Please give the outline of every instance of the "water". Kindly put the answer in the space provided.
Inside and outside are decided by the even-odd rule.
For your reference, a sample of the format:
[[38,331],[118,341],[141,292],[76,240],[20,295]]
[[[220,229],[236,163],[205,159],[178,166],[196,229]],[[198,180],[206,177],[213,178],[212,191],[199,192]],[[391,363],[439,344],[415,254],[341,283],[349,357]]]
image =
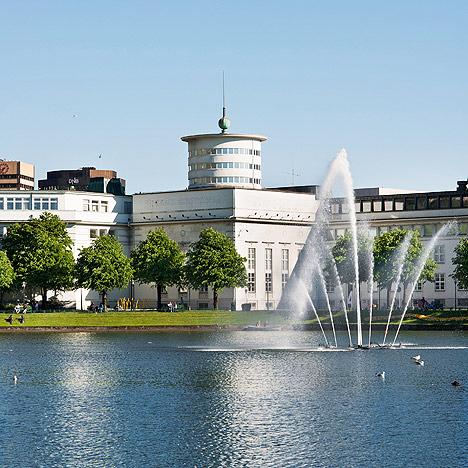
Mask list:
[[[467,349],[415,349],[319,352],[315,349],[322,336],[315,332],[196,332],[192,333],[64,334],[0,335],[0,386],[1,390],[0,419],[4,437],[0,449],[1,465],[11,467],[45,466],[50,467],[144,467],[244,466],[267,467],[359,467],[466,466],[467,357]],[[466,346],[466,333],[409,333],[402,331],[401,340],[426,346]],[[420,353],[427,364],[423,367],[415,366],[409,358]],[[455,389],[449,383],[456,377],[466,385]],[[375,372],[386,371],[385,382],[375,376]],[[18,384],[13,385],[13,373],[18,375]]]

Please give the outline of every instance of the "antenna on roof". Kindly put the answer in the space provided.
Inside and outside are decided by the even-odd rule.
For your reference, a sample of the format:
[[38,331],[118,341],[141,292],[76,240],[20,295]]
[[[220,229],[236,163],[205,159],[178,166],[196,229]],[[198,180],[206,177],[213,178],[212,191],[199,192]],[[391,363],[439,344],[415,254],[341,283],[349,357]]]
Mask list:
[[223,106],[222,111],[222,116],[220,120],[219,118],[218,125],[221,129],[221,133],[225,133],[225,131],[229,128],[230,124],[230,120],[226,117],[225,94],[225,82],[224,71],[223,69],[222,76],[222,102]]

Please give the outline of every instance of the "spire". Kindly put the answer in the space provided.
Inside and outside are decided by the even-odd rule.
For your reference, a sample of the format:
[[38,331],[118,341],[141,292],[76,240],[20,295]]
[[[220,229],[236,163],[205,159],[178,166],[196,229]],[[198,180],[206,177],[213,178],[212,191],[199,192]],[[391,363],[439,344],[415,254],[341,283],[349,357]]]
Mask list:
[[223,103],[222,112],[222,116],[220,120],[219,118],[218,125],[221,129],[221,133],[225,133],[225,132],[230,126],[230,121],[227,117],[226,115],[225,96],[225,87],[224,72],[223,70],[222,77],[222,99]]

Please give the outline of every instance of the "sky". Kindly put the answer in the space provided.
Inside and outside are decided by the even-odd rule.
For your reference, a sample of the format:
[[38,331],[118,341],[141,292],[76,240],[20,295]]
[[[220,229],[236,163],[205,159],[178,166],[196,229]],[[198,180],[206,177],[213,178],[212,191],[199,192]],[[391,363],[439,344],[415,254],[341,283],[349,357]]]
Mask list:
[[291,185],[294,168],[296,185],[320,184],[330,161],[341,147],[347,148],[356,187],[380,186],[422,190],[454,190],[457,181],[468,177],[468,1],[396,0],[381,3],[374,0],[205,1],[111,0],[2,0],[0,12],[0,96],[0,158],[30,162],[36,165],[36,179],[45,177],[47,171],[92,166],[116,170],[127,182],[127,193],[185,189],[187,185],[187,150],[180,137],[189,134],[218,132],[217,121],[221,114],[221,75],[226,74],[226,102],[232,132],[262,133],[269,138],[263,145],[262,164],[263,186]]

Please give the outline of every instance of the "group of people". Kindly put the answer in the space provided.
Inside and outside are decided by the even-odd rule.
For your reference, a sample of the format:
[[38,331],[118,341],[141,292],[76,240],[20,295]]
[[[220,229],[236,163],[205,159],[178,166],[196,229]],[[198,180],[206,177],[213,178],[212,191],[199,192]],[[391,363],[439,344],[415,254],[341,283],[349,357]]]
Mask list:
[[176,312],[178,308],[178,304],[174,301],[175,302],[170,302],[168,303],[168,307],[170,312]]
[[88,310],[91,311],[98,313],[96,312],[103,312],[104,310],[104,305],[102,302],[98,305],[95,305],[92,301],[88,307]]

